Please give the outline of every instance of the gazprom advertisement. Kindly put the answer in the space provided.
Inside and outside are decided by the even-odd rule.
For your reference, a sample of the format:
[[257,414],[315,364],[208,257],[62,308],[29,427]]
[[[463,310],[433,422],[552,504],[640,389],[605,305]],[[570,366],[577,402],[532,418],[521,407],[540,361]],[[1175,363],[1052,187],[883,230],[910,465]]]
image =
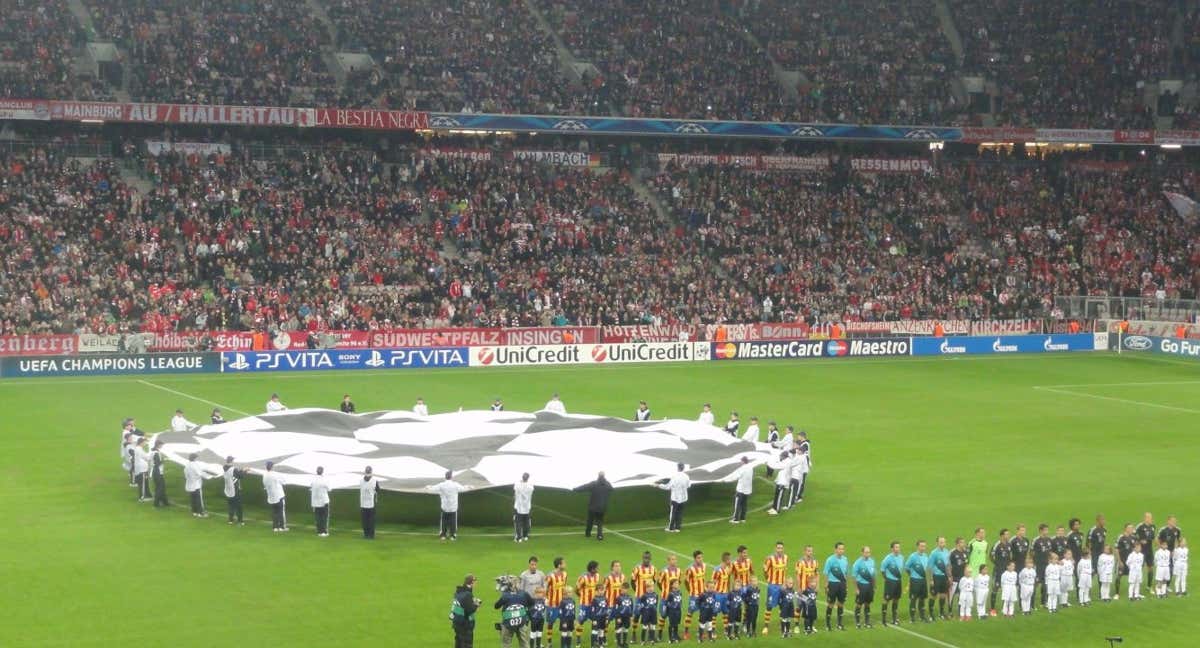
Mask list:
[[221,353],[221,372],[230,372],[384,369],[447,367],[468,367],[469,351],[468,347],[441,347],[437,348],[405,348],[370,350],[349,349],[329,350],[228,352]]
[[1094,336],[1090,333],[1083,334],[987,336],[969,337],[913,338],[913,355],[960,355],[1061,352],[1072,351],[1094,351]]

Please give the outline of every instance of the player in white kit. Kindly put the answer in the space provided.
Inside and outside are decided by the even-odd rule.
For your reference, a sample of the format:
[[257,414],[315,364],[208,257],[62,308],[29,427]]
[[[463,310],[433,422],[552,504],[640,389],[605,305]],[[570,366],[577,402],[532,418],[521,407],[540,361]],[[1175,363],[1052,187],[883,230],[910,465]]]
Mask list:
[[1004,617],[1013,617],[1017,599],[1018,575],[1015,568],[1015,563],[1010,561],[1005,572],[1000,576],[1001,590],[1001,597]]
[[1128,596],[1131,601],[1138,600],[1144,598],[1142,591],[1142,582],[1144,571],[1144,564],[1145,560],[1140,541],[1134,544],[1134,551],[1131,553],[1126,561],[1126,565],[1129,571]]
[[1049,562],[1045,568],[1044,573],[1044,584],[1047,598],[1046,602],[1046,606],[1049,613],[1053,614],[1057,612],[1060,597],[1061,575],[1061,566],[1058,555],[1052,552],[1049,557]]
[[1100,585],[1100,597],[1102,602],[1109,602],[1113,597],[1111,591],[1115,568],[1115,558],[1113,555],[1111,545],[1105,545],[1103,554],[1097,560],[1096,574]]
[[1082,550],[1082,554],[1077,566],[1077,595],[1079,604],[1083,607],[1090,607],[1090,595],[1092,583],[1093,571],[1093,567],[1091,562],[1089,549],[1085,546]]
[[988,618],[987,609],[987,594],[990,590],[990,577],[987,572],[987,565],[983,564],[979,566],[979,572],[975,579],[975,594],[977,613],[978,618],[982,620]]
[[1186,584],[1187,576],[1188,550],[1186,538],[1181,538],[1178,545],[1172,553],[1172,569],[1174,580],[1174,594],[1182,596],[1186,596],[1187,592],[1187,588]]
[[957,593],[958,591],[960,606],[960,621],[967,621],[971,619],[974,602],[974,580],[970,567],[966,567],[964,571],[964,575],[958,584]]
[[1158,598],[1166,598],[1168,591],[1168,587],[1171,576],[1171,552],[1167,549],[1167,545],[1165,541],[1160,541],[1158,550],[1154,553],[1154,565],[1155,593]]
[[1064,553],[1063,557],[1060,563],[1061,568],[1059,604],[1062,607],[1070,607],[1069,596],[1075,585],[1075,563],[1073,553],[1068,549]]
[[1031,615],[1031,604],[1037,579],[1037,575],[1032,558],[1027,558],[1025,566],[1018,574],[1018,579],[1021,610],[1024,615]]

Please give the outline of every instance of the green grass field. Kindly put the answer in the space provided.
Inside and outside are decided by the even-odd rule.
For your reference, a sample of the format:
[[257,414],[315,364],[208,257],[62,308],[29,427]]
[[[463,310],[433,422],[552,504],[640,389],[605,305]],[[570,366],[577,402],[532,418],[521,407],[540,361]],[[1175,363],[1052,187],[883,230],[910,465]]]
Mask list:
[[[1160,524],[1173,512],[1186,532],[1200,523],[1199,424],[1200,364],[1143,356],[1067,353],[1054,356],[755,362],[533,369],[448,370],[0,381],[4,415],[0,478],[4,497],[0,646],[453,645],[446,616],[453,588],[467,571],[481,576],[478,645],[499,645],[492,628],[492,576],[521,569],[529,555],[567,557],[573,582],[587,561],[621,559],[628,570],[648,548],[661,566],[667,553],[704,549],[711,560],[744,542],[757,564],[780,538],[793,556],[810,543],[823,560],[836,540],[845,541],[852,558],[865,543],[881,558],[890,539],[901,540],[907,553],[918,538],[965,535],[982,524],[992,541],[1001,526],[1055,524],[1105,513],[1114,539],[1120,524],[1151,510]],[[482,409],[498,394],[511,410],[534,410],[557,390],[571,412],[630,416],[638,399],[648,399],[657,416],[694,418],[702,401],[712,401],[720,422],[730,409],[807,428],[813,439],[815,467],[801,508],[773,518],[761,513],[770,485],[758,481],[747,525],[727,525],[732,486],[696,488],[682,534],[663,533],[667,495],[657,490],[620,491],[610,508],[612,523],[605,542],[586,541],[575,519],[584,512],[583,497],[543,490],[536,493],[533,541],[517,546],[507,537],[511,491],[480,492],[464,497],[460,541],[442,545],[436,538],[436,498],[384,493],[379,539],[361,540],[354,498],[335,497],[333,537],[319,540],[312,532],[306,492],[288,496],[292,534],[271,534],[259,480],[247,482],[248,525],[227,527],[217,481],[205,487],[214,516],[198,521],[181,508],[160,511],[136,502],[117,460],[119,421],[130,414],[146,430],[163,430],[176,406],[199,422],[217,402],[231,419],[243,412],[258,413],[272,390],[291,406],[336,406],[343,391],[353,394],[360,410],[406,408],[420,394],[435,413],[460,407]],[[881,628],[847,632],[788,640],[830,646],[1106,646],[1105,635],[1124,636],[1124,647],[1193,645],[1200,630],[1200,605],[1192,598],[1129,602],[1024,618]],[[186,505],[179,467],[170,476],[173,502]],[[773,635],[742,643],[785,645]]]

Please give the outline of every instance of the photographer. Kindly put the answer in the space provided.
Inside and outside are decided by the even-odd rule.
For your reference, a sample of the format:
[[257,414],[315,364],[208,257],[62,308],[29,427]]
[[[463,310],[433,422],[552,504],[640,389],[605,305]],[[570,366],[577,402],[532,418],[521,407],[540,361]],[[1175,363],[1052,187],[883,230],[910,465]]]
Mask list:
[[501,645],[505,648],[511,646],[513,638],[516,637],[518,646],[522,648],[529,648],[530,633],[529,624],[529,612],[534,603],[529,593],[522,590],[518,579],[513,576],[501,576],[496,579],[496,589],[502,593],[494,605],[494,609],[501,610],[501,621],[497,626],[501,633]]
[[455,636],[455,648],[472,648],[475,624],[475,613],[481,603],[473,594],[473,589],[476,579],[473,575],[469,574],[465,578],[463,584],[457,587],[452,605],[450,618]]

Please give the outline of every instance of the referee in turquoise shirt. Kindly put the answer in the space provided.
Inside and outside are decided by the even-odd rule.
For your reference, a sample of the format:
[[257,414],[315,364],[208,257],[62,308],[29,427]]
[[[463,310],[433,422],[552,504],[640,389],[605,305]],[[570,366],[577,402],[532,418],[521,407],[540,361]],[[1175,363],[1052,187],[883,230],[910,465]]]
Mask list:
[[845,556],[845,545],[841,542],[837,542],[834,547],[834,553],[826,559],[823,569],[823,574],[826,579],[827,587],[827,599],[826,618],[827,630],[832,630],[831,621],[834,605],[837,609],[837,626],[839,630],[844,630],[843,622],[844,606],[847,595],[847,580],[849,568],[848,560]]
[[888,618],[887,609],[890,601],[893,624],[899,625],[898,614],[898,603],[902,593],[902,576],[904,568],[904,560],[901,554],[900,543],[893,541],[890,545],[890,552],[881,563],[881,572],[884,578],[884,588],[882,612],[883,624],[886,628]]
[[910,554],[905,564],[905,568],[909,575],[910,582],[909,591],[910,622],[915,623],[918,613],[922,622],[929,622],[925,615],[924,603],[928,595],[928,584],[927,575],[929,564],[929,558],[926,552],[927,543],[922,540],[917,542],[917,550]]
[[875,562],[871,555],[870,546],[863,546],[861,555],[853,564],[852,571],[856,586],[855,609],[854,613],[856,628],[864,627],[860,624],[860,612],[865,620],[865,628],[871,628],[870,617],[870,607],[873,603],[875,579]]

